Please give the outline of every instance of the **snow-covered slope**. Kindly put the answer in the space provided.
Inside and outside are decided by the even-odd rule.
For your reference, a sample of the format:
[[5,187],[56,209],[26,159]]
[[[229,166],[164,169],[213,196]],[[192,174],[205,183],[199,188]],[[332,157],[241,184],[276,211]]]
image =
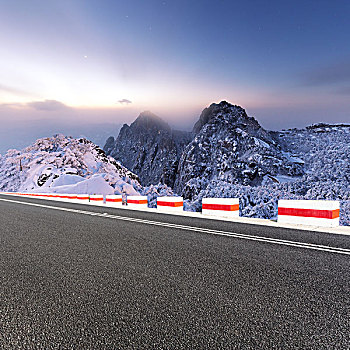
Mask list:
[[112,158],[107,156],[99,147],[84,138],[76,139],[59,135],[48,138],[38,139],[34,144],[20,151],[16,150],[10,150],[0,158],[0,191],[20,191],[43,192],[76,193],[86,193],[119,194],[123,191],[129,194],[140,194],[143,190],[138,180],[138,177]]

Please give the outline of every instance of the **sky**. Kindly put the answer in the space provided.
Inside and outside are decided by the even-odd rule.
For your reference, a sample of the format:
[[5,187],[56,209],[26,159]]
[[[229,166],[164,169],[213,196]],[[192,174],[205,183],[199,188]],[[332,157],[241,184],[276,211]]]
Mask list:
[[266,128],[276,130],[292,127],[302,127],[315,122],[350,122],[350,1],[296,0],[292,1],[232,0],[158,0],[12,0],[0,2],[0,152],[16,144],[18,138],[30,139],[47,133],[66,131],[69,124],[76,131],[79,125],[91,130],[109,125],[112,129],[120,124],[132,122],[143,110],[150,110],[177,127],[190,128],[206,106],[224,100],[242,106]]

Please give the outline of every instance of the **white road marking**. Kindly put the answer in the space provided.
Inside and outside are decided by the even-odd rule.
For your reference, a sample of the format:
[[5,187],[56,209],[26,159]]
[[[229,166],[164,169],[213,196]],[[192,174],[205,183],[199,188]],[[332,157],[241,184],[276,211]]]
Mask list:
[[55,210],[65,211],[74,213],[113,219],[139,223],[151,225],[160,226],[196,232],[205,233],[214,235],[231,237],[241,239],[263,242],[273,244],[302,248],[333,253],[345,255],[350,255],[350,249],[347,249],[307,243],[279,239],[266,237],[262,237],[232,232],[222,231],[190,226],[160,222],[121,216],[104,213],[99,213],[88,211],[59,207],[51,206],[27,202],[5,199],[0,198],[0,201],[10,202],[25,205],[33,206]]

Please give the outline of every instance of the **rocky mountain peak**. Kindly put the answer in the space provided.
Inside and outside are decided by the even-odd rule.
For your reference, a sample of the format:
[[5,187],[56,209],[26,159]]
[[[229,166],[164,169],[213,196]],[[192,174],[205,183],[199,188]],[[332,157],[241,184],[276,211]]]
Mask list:
[[177,131],[172,130],[166,122],[151,112],[145,111],[139,115],[137,119],[129,126],[124,124],[116,140],[112,137],[107,140],[104,150],[108,156],[110,155],[137,174],[140,178],[142,184],[147,185],[161,182],[166,185],[173,186],[175,179],[178,163],[180,157],[183,149],[191,140],[191,134],[187,132]]
[[243,108],[237,105],[233,105],[224,100],[217,104],[213,103],[208,107],[203,110],[201,114],[199,119],[194,126],[193,131],[197,135],[204,126],[212,121],[217,118],[225,119],[231,123],[236,123],[240,122],[243,123],[247,122],[252,123],[254,120],[257,127],[259,125],[254,118],[248,116]]
[[196,198],[212,181],[224,181],[231,184],[238,184],[258,186],[269,176],[283,175],[293,177],[303,175],[303,165],[283,154],[280,144],[276,141],[274,135],[262,128],[255,118],[248,116],[242,107],[223,101],[218,104],[212,104],[203,111],[193,130],[195,137],[185,148],[180,159],[174,190],[188,199]]
[[163,120],[159,117],[153,113],[149,111],[145,111],[141,113],[140,114],[136,120],[130,125],[130,128],[134,130],[139,129],[145,130],[170,131],[170,128],[168,124]]

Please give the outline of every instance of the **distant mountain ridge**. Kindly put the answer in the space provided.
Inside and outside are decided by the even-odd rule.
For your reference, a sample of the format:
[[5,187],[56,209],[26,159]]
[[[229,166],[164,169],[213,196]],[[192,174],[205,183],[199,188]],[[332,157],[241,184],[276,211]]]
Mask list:
[[[350,125],[318,123],[302,129],[293,129],[278,131],[267,131],[253,118],[248,116],[243,108],[224,101],[206,108],[191,132],[174,131],[162,120],[149,112],[142,113],[130,126],[124,125],[117,139],[110,138],[105,146],[107,153],[115,155],[119,162],[90,141],[83,138],[76,139],[60,135],[39,139],[33,144],[20,151],[10,150],[0,158],[0,191],[28,191],[41,192],[118,194],[122,193],[147,195],[151,206],[155,206],[157,195],[183,195],[185,210],[200,210],[202,197],[239,197],[241,215],[249,217],[271,218],[276,215],[278,199],[323,199],[340,201],[341,224],[350,225]],[[125,167],[125,162],[132,171]]]
[[328,199],[341,201],[341,223],[350,225],[350,125],[318,123],[302,129],[293,129],[278,131],[267,131],[252,117],[248,116],[242,107],[223,101],[218,104],[214,103],[203,110],[191,133],[176,134],[168,125],[157,118],[145,118],[142,114],[131,126],[124,125],[117,139],[109,138],[104,148],[106,152],[114,157],[140,177],[140,182],[153,183],[162,182],[172,187],[175,193],[184,196],[187,210],[200,210],[202,197],[239,197],[241,202],[241,215],[248,216],[270,218],[276,215],[277,199]]
[[248,116],[242,107],[223,101],[218,104],[213,103],[209,107],[204,109],[194,127],[192,133],[172,130],[162,119],[150,112],[143,112],[130,126],[124,124],[117,138],[109,137],[104,147],[104,151],[139,176],[141,183],[145,185],[161,182],[175,189],[177,193],[181,194],[186,198],[191,199],[212,180],[217,177],[233,183],[239,183],[249,185],[257,185],[262,182],[266,175],[274,176],[279,174],[289,176],[301,176],[303,172],[302,165],[283,155],[281,148],[273,134],[261,127],[259,123],[252,117]]

